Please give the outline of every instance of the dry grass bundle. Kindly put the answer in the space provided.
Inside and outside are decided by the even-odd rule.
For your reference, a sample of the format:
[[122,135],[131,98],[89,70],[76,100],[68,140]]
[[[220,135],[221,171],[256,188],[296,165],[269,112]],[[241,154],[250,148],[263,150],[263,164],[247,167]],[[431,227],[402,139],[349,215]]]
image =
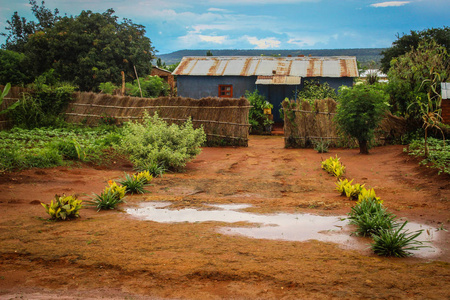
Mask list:
[[293,101],[283,103],[283,107],[285,112],[285,146],[290,147],[299,148],[312,147],[314,143],[319,140],[329,142],[331,145],[335,143],[337,139],[337,135],[335,126],[333,122],[333,118],[336,111],[337,103],[332,99],[326,99],[322,100],[315,100],[313,106],[307,101],[301,101],[297,103]]
[[83,123],[89,125],[96,125],[105,118],[114,119],[121,123],[128,121],[141,120],[146,113],[152,116],[156,111],[160,117],[170,123],[182,124],[190,117],[195,128],[203,126],[210,144],[227,144],[248,146],[248,130],[249,126],[248,115],[250,106],[248,101],[244,98],[236,99],[226,99],[215,97],[196,99],[177,97],[144,98],[115,96],[103,94],[85,93],[76,93],[75,100],[69,106],[66,112],[66,121],[74,123]]

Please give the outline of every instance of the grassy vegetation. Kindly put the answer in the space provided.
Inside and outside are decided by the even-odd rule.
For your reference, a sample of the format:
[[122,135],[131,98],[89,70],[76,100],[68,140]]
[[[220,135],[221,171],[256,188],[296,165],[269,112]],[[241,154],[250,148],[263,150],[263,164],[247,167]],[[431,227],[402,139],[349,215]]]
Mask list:
[[104,162],[108,155],[106,151],[114,143],[118,142],[121,136],[117,127],[109,127],[105,126],[96,128],[89,128],[74,126],[70,126],[63,128],[36,128],[30,130],[18,128],[14,128],[9,131],[0,131],[0,172],[25,169],[35,167],[44,168],[73,163],[74,161],[100,163]]
[[424,157],[425,154],[424,139],[419,139],[415,140],[410,143],[409,148],[405,148],[404,151],[410,155],[422,158],[420,164],[429,166],[430,167],[438,169],[439,174],[443,172],[444,173],[450,174],[450,146],[442,140],[434,138],[428,138],[428,157]]

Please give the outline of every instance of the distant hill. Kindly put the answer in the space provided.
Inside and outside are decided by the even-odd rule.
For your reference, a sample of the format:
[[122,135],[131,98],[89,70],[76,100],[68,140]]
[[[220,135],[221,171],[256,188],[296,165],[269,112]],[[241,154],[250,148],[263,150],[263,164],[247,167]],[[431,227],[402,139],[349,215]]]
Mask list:
[[[249,50],[211,50],[214,56],[258,56],[263,55],[270,56],[275,55],[286,56],[290,55],[295,56],[301,55],[324,56],[356,56],[357,60],[364,66],[367,66],[371,61],[375,61],[375,67],[380,66],[381,55],[381,51],[386,50],[383,48],[363,48],[361,49],[338,49],[304,50],[259,50],[255,49]],[[159,58],[168,65],[180,62],[183,56],[206,56],[207,50],[181,50],[166,54],[156,55]]]

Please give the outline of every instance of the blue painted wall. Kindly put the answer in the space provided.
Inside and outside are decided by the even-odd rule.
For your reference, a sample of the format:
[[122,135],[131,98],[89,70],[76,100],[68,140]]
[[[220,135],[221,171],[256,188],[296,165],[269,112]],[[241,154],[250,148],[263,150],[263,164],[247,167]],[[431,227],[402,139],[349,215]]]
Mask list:
[[255,83],[257,76],[251,76],[247,77],[243,76],[182,76],[177,76],[177,86],[178,96],[198,99],[206,97],[218,97],[218,85],[233,85],[233,98],[239,98],[244,95],[246,90],[253,91],[256,87]]
[[[257,88],[260,93],[266,97],[266,98],[274,107],[272,111],[275,122],[282,122],[279,113],[281,103],[286,97],[290,99],[294,98],[296,86],[280,85],[259,85],[257,87],[255,83],[258,76],[188,76],[184,75],[177,77],[177,88],[179,96],[197,99],[208,97],[218,97],[218,85],[233,85],[233,98],[239,98],[244,95],[247,90],[252,92]],[[338,78],[324,77],[312,77],[308,78],[302,78],[301,84],[296,88],[299,92],[303,87],[305,80],[317,80],[322,84],[326,82],[337,91],[340,86],[344,85],[352,87],[353,83],[353,78],[345,77]]]

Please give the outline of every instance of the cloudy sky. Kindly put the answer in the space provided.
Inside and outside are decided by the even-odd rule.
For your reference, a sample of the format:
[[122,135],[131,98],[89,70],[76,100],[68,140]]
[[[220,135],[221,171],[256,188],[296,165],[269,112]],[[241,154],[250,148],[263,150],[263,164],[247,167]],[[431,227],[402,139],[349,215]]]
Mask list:
[[[181,0],[47,0],[44,5],[52,10],[58,8],[61,14],[77,15],[83,10],[102,12],[112,7],[120,18],[129,18],[135,23],[144,25],[154,47],[162,54],[185,49],[321,49],[389,47],[396,38],[396,34],[409,33],[409,31],[450,25],[448,17],[450,9],[450,0],[420,0],[398,1],[365,0]],[[5,32],[6,20],[10,19],[15,10],[20,15],[32,20],[30,6],[27,0],[0,0],[0,32]],[[0,36],[0,45],[6,40]]]

